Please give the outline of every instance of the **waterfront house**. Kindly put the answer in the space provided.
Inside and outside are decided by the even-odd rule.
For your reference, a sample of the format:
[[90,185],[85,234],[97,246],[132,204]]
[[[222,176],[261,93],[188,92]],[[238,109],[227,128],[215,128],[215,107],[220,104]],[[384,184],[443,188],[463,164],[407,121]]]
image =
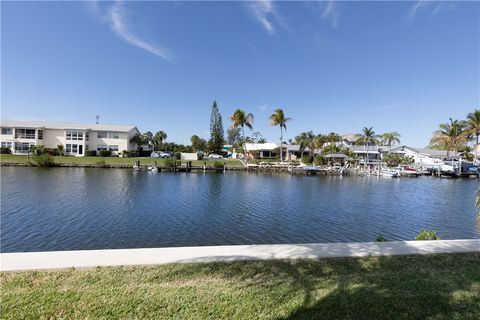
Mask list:
[[13,154],[27,154],[32,145],[53,149],[59,145],[63,146],[65,155],[84,156],[87,150],[110,150],[114,154],[120,153],[124,150],[131,151],[136,149],[136,144],[130,143],[130,139],[136,134],[141,134],[136,126],[127,125],[82,124],[78,123],[34,121],[24,121],[0,120],[1,131],[0,140],[2,148],[9,148]]
[[307,147],[303,149],[305,150],[301,150],[301,146],[297,144],[291,144],[289,145],[284,145],[284,159],[288,161],[294,161],[299,160],[303,157],[301,156],[306,156],[310,155],[310,149]]
[[425,168],[429,168],[437,166],[441,164],[445,161],[454,159],[455,160],[459,159],[460,154],[457,152],[452,152],[454,151],[447,152],[447,150],[425,149],[409,147],[404,145],[391,149],[391,153],[400,154],[413,158],[415,164]]
[[275,143],[246,143],[245,146],[247,157],[252,159],[256,158],[261,159],[271,159],[276,157],[279,147],[280,146]]

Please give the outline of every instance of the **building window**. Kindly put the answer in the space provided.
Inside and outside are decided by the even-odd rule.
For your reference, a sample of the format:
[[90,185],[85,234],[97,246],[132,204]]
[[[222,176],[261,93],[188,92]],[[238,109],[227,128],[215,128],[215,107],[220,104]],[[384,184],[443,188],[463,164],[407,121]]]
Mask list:
[[26,139],[35,139],[35,129],[15,129],[15,138]]
[[112,139],[119,139],[119,134],[120,136],[119,132],[109,132],[109,138]]
[[4,135],[12,135],[12,128],[1,128],[1,134]]
[[30,150],[30,146],[34,144],[32,144],[23,142],[15,142],[15,153],[22,153],[27,154]]
[[112,151],[117,152],[119,147],[117,146],[119,145],[109,145],[109,150]]
[[12,146],[12,142],[1,142],[1,147],[4,148],[11,148]]
[[108,150],[108,146],[106,145],[97,145],[97,151],[99,151]]
[[108,132],[97,132],[97,138],[108,138]]
[[89,132],[85,132],[85,140],[88,141],[89,141]]
[[66,144],[65,150],[65,154],[70,155],[74,155],[78,154],[79,146],[78,144]]
[[66,131],[66,140],[82,141],[83,139],[83,132],[81,131]]
[[43,130],[38,130],[38,134],[37,135],[39,140],[43,140]]

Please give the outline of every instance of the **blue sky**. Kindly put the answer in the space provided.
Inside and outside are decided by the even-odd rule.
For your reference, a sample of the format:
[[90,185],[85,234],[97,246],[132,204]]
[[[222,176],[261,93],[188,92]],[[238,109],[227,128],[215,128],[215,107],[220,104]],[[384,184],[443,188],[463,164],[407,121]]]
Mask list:
[[450,117],[461,118],[480,106],[480,2],[413,1],[393,2],[252,2],[135,2],[64,2],[1,2],[1,116],[5,119],[18,119],[93,122],[99,113],[101,123],[137,125],[141,131],[166,130],[169,140],[187,144],[192,133],[208,138],[210,110],[213,99],[218,101],[226,128],[230,124],[228,118],[238,106],[255,115],[254,131],[260,131],[269,141],[278,142],[279,129],[269,126],[268,117],[277,106],[294,119],[287,127],[286,139],[292,138],[302,131],[312,130],[316,133],[357,133],[365,126],[373,126],[377,133],[394,130],[401,133],[403,144],[421,147],[427,145],[433,131]]

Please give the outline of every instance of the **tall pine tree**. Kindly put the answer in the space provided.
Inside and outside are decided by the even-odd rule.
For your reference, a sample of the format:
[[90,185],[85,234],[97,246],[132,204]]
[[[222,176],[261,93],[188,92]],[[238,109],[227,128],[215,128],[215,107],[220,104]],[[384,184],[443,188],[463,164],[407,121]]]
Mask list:
[[214,100],[212,107],[210,122],[210,138],[208,142],[208,150],[210,153],[221,154],[224,144],[224,129],[221,115],[218,108],[217,102]]

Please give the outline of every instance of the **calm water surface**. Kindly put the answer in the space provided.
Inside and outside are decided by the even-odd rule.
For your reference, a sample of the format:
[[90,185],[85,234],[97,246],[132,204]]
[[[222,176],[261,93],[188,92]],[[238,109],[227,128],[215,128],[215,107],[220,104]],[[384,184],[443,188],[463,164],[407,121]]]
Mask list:
[[116,169],[53,168],[49,169],[2,167],[1,172],[1,252],[152,247],[205,245],[331,242],[372,241],[380,234],[391,240],[412,240],[421,228],[434,229],[443,239],[480,238],[475,226],[474,194],[480,185],[477,179],[462,179],[406,178],[394,179],[371,177],[310,177],[275,174],[252,174],[232,172],[226,174],[204,173],[153,173]]

